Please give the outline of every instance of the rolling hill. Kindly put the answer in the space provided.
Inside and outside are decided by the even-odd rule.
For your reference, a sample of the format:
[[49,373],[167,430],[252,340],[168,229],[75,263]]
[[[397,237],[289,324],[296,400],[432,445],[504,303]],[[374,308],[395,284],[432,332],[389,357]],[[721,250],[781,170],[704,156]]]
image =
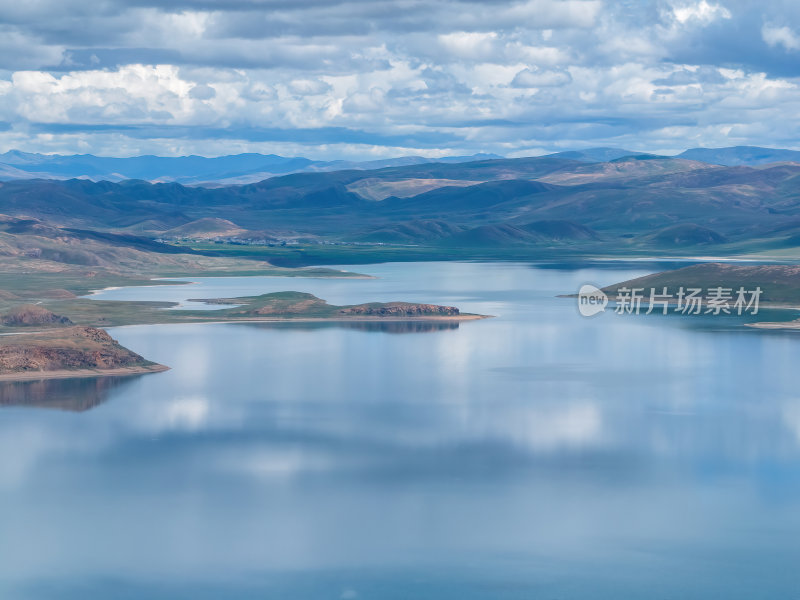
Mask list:
[[244,184],[260,181],[274,176],[298,172],[320,172],[349,169],[373,169],[435,162],[454,163],[502,157],[484,154],[456,157],[432,158],[412,156],[370,161],[316,161],[301,157],[288,157],[251,153],[214,157],[192,156],[164,157],[148,155],[123,158],[105,157],[90,155],[65,155],[29,153],[12,150],[0,155],[0,180],[31,179],[63,179],[82,178],[94,181],[108,181],[117,182],[130,179],[138,179],[153,182],[178,182],[189,185],[196,184]]
[[747,146],[738,146],[725,148],[697,148],[688,150],[678,155],[678,158],[700,161],[708,163],[729,166],[745,165],[750,166],[782,162],[795,162],[800,163],[800,151]]
[[[246,185],[209,188],[131,180],[118,183],[81,180],[24,180],[0,182],[0,212],[15,220],[4,225],[7,234],[35,236],[44,227],[55,227],[70,237],[165,255],[172,246],[149,248],[158,239],[204,242],[240,240],[244,243],[369,244],[419,245],[434,248],[484,248],[566,248],[587,254],[667,250],[681,252],[713,246],[716,252],[731,253],[797,246],[800,239],[800,165],[784,164],[753,167],[712,165],[692,160],[636,154],[597,163],[553,157],[484,160],[462,163],[426,163],[375,169],[289,174]],[[259,256],[269,258],[266,248]]]

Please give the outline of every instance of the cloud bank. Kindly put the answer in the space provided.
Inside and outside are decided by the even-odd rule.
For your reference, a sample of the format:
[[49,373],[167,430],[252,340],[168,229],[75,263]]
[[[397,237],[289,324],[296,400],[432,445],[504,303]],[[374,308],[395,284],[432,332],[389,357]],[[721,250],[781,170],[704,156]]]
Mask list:
[[300,154],[315,158],[366,158],[405,154],[439,155],[491,152],[514,156],[600,145],[669,152],[693,146],[762,145],[798,148],[800,45],[800,5],[794,1],[692,0],[490,0],[349,0],[129,0],[0,2],[0,150],[18,148],[30,151],[127,155],[143,153],[211,155],[247,151]]

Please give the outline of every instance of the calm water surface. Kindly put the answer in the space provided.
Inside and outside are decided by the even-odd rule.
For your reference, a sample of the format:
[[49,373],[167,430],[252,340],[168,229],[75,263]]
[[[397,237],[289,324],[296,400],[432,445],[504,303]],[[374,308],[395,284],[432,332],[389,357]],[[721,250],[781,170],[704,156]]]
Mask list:
[[249,295],[288,289],[311,292],[336,304],[388,300],[444,303],[497,318],[438,327],[401,324],[220,324],[122,327],[110,331],[121,343],[173,370],[136,378],[40,382],[0,385],[0,599],[451,599],[800,598],[800,335],[757,332],[728,320],[602,316],[581,318],[572,300],[554,298],[587,282],[603,285],[645,273],[645,267],[561,269],[518,264],[405,263],[359,267],[380,279],[358,281],[262,278],[205,279],[194,285],[105,291],[99,298],[176,300]]

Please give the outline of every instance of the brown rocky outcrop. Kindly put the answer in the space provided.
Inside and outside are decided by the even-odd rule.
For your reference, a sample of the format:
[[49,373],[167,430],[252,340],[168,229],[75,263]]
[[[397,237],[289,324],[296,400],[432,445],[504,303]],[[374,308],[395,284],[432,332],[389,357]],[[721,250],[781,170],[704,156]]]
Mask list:
[[103,330],[90,327],[71,327],[41,336],[31,335],[9,336],[0,343],[0,374],[34,371],[45,371],[88,369],[110,369],[151,364],[142,357],[118,344],[108,333]]
[[74,324],[69,318],[57,315],[46,309],[37,305],[23,305],[13,309],[4,315],[0,316],[0,324],[13,327],[28,326],[65,326]]
[[393,302],[389,303],[363,304],[349,307],[339,310],[339,314],[351,316],[401,317],[422,316],[430,317],[433,316],[457,316],[461,313],[457,307],[399,302]]

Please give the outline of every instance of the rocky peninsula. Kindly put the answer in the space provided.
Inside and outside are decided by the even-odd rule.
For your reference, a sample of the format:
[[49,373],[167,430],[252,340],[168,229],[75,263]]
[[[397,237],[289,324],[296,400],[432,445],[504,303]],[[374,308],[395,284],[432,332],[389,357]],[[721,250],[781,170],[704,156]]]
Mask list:
[[[68,318],[35,304],[16,306],[0,317],[0,381],[128,375],[165,371],[168,367],[151,362],[119,344],[102,327],[130,324],[233,322],[354,322],[396,321],[413,322],[437,321],[454,322],[485,318],[481,315],[463,314],[457,307],[405,302],[371,303],[343,306],[331,305],[312,294],[297,292],[279,292],[252,297],[204,299],[195,301],[231,307],[212,311],[169,310],[171,303],[145,302],[106,302],[82,299],[60,302],[63,308],[72,309]],[[124,319],[117,316],[119,311],[124,311]]]
[[151,362],[122,346],[102,329],[80,326],[70,326],[31,333],[7,334],[0,337],[0,381],[52,378],[89,377],[116,375],[127,375],[165,371],[167,367]]

